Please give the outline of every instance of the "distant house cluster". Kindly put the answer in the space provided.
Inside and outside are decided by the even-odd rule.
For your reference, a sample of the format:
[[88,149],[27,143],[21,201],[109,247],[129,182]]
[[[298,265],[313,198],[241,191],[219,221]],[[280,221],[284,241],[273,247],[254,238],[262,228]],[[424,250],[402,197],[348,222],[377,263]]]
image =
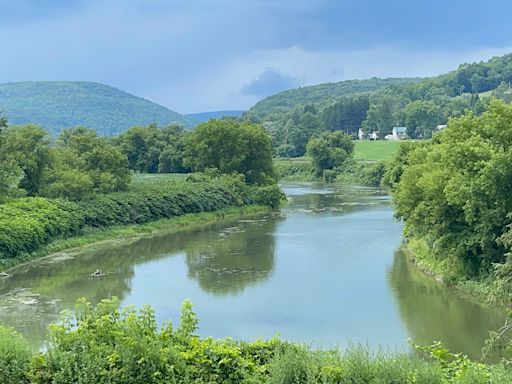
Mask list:
[[[385,140],[402,140],[408,138],[407,133],[407,127],[392,127],[392,133],[384,137]],[[358,136],[359,140],[380,140],[377,130],[370,133],[366,133],[361,129],[358,130]]]
[[[384,140],[402,140],[410,138],[407,133],[407,127],[396,126],[392,128],[391,134],[385,135]],[[363,131],[362,128],[359,128],[357,136],[359,140],[380,140],[379,133],[378,131],[374,131],[369,133]],[[442,131],[447,128],[447,124],[436,125],[435,131]]]

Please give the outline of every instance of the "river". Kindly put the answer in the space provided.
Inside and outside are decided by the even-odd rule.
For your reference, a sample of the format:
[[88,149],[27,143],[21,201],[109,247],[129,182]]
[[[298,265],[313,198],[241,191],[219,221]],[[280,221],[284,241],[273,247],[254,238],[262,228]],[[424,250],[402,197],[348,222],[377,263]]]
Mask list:
[[[88,248],[82,252],[64,253],[21,266],[8,278],[0,281],[0,324],[14,327],[34,343],[43,342],[47,324],[58,321],[60,311],[72,308],[77,298],[84,297],[93,302],[115,295],[125,304],[152,305],[159,321],[171,320],[177,324],[181,302],[190,298],[200,319],[200,335],[250,340],[277,336],[325,348],[350,344],[361,344],[406,352],[410,348],[409,339],[418,344],[427,344],[440,339],[451,349],[478,359],[488,331],[497,329],[505,319],[501,312],[473,302],[417,272],[406,260],[400,251],[402,224],[394,220],[389,197],[378,189],[354,186],[303,184],[284,184],[289,202],[281,211],[252,218],[220,222],[214,225],[128,241],[121,239],[115,242]],[[101,277],[89,276],[97,269],[107,273]]]

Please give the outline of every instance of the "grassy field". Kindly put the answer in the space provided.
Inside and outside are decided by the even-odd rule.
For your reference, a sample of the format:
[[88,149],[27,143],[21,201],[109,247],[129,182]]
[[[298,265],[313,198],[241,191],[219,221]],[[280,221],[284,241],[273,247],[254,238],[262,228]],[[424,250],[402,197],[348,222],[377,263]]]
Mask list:
[[359,160],[374,161],[387,160],[391,158],[398,148],[400,141],[395,141],[380,140],[376,141],[356,141],[355,145],[354,154],[354,159]]

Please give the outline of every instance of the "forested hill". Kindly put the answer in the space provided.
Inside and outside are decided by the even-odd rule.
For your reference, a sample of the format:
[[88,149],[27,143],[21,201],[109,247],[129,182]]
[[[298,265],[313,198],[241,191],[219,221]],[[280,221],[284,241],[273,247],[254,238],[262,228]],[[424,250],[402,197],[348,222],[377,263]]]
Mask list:
[[433,77],[420,79],[375,79],[329,84],[325,84],[286,91],[265,99],[258,103],[245,114],[244,118],[261,122],[272,136],[275,153],[282,157],[304,156],[309,138],[330,131],[342,131],[356,137],[360,129],[367,134],[375,133],[383,140],[395,126],[406,127],[408,137],[417,139],[428,138],[440,127],[447,124],[449,118],[461,116],[469,110],[478,115],[485,111],[492,98],[501,99],[508,103],[512,102],[512,53],[485,61],[461,65],[453,71]]
[[421,82],[422,78],[382,78],[375,78],[360,80],[349,80],[333,83],[325,83],[317,85],[301,87],[294,89],[287,90],[265,98],[254,105],[245,115],[248,119],[264,120],[274,113],[280,113],[294,108],[298,106],[303,106],[309,104],[322,104],[342,96],[354,95],[371,92],[390,86],[402,85]]
[[[293,109],[302,108],[308,105],[313,105],[319,111],[335,102],[342,97],[355,97],[365,94],[371,96],[371,103],[376,109],[385,96],[391,99],[385,109],[392,111],[394,123],[404,118],[404,107],[410,102],[419,101],[432,103],[442,109],[449,109],[443,112],[445,121],[455,110],[455,116],[468,107],[468,96],[478,97],[487,96],[494,96],[508,101],[512,101],[512,53],[497,57],[494,57],[487,61],[460,64],[458,68],[448,73],[428,78],[393,78],[383,79],[375,78],[364,80],[352,80],[335,83],[329,83],[288,90],[266,98],[254,105],[244,116],[249,119],[260,121],[273,121],[282,120],[282,116]],[[475,104],[478,100],[469,100],[469,104]],[[370,121],[368,127],[374,129]],[[399,124],[408,124],[404,120]],[[453,104],[447,107],[446,103]]]
[[0,84],[0,110],[8,119],[9,123],[14,124],[34,123],[42,126],[49,131],[52,135],[56,135],[61,129],[77,126],[84,126],[96,129],[99,135],[115,135],[134,125],[146,125],[152,123],[163,125],[175,122],[191,127],[193,123],[183,116],[160,105],[110,86],[93,82],[77,81],[38,81],[34,82],[17,82]]

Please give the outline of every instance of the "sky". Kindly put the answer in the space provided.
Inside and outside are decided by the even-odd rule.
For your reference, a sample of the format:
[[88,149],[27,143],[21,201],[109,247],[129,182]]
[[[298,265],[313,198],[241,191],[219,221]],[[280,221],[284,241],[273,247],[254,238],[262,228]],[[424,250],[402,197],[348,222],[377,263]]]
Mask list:
[[156,102],[181,113],[248,108],[260,99],[285,89],[327,82],[375,77],[432,76],[455,69],[460,63],[486,60],[494,56],[512,52],[512,24],[509,19],[512,12],[512,1],[508,0],[0,0],[0,82],[39,80],[84,80],[104,83]]

